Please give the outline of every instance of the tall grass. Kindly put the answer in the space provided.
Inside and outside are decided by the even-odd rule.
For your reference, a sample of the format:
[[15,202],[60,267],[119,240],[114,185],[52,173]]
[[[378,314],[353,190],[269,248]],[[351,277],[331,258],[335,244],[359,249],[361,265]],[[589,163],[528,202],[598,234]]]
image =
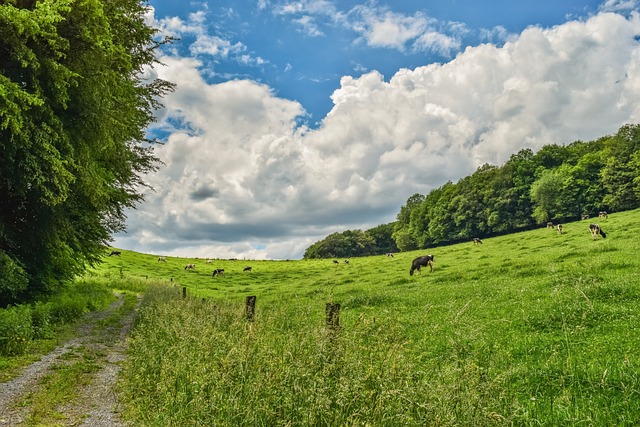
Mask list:
[[[131,340],[130,353],[120,385],[127,407],[127,415],[135,425],[265,425],[312,426],[359,425],[381,426],[468,425],[640,425],[640,336],[636,333],[640,315],[639,211],[615,214],[601,224],[609,238],[592,241],[585,222],[565,224],[564,236],[544,229],[484,240],[483,246],[463,244],[388,257],[352,259],[350,265],[333,266],[331,261],[252,262],[254,273],[242,274],[244,262],[218,260],[212,268],[227,268],[226,277],[210,278],[210,271],[182,272],[179,266],[192,260],[173,259],[173,266],[153,264],[151,256],[129,253],[111,262],[124,268],[129,256],[133,262],[129,272],[151,276],[171,274],[175,284],[188,287],[189,296],[183,300],[179,286],[156,287],[145,296]],[[409,277],[408,270],[412,257],[429,252],[436,255],[435,272]],[[325,326],[325,303],[341,303],[340,330],[334,331]],[[244,319],[244,296],[257,294],[256,319],[250,323]]]
[[0,310],[0,356],[11,356],[23,354],[30,351],[34,340],[51,338],[55,326],[65,325],[77,320],[81,315],[104,307],[114,300],[113,292],[98,280],[81,280],[74,283],[61,293],[31,304],[23,304],[11,306]]

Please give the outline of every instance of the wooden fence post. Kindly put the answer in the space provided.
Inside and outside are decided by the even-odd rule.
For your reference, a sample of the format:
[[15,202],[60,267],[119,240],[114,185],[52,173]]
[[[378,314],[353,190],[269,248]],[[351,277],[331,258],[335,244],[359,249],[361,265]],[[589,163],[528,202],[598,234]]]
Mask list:
[[187,294],[187,290],[186,285],[184,288],[183,286],[182,293],[182,297],[185,298],[186,298]]
[[326,316],[326,325],[330,330],[336,331],[340,329],[340,324],[339,320],[340,314],[340,303],[326,303],[326,308],[325,312]]
[[247,322],[248,321],[253,323],[255,311],[256,296],[247,296],[246,299],[246,310],[245,310]]

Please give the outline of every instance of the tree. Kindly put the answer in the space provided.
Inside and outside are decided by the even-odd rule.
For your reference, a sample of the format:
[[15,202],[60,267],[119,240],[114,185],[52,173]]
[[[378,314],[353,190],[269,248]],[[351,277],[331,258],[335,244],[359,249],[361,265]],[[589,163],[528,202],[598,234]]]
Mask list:
[[558,169],[546,170],[541,174],[540,178],[533,183],[531,187],[531,198],[534,203],[533,218],[540,224],[554,218],[561,217],[562,201],[563,200],[565,185],[565,177]]
[[[142,200],[143,174],[158,168],[158,163],[145,136],[145,129],[153,120],[153,111],[160,106],[157,100],[173,86],[161,80],[144,82],[142,70],[156,63],[155,51],[164,41],[154,41],[155,31],[144,23],[145,8],[138,0],[14,0],[0,3],[0,152],[0,253],[5,271],[11,271],[13,288],[0,287],[0,305],[56,291],[85,268],[98,262],[113,232],[124,229],[125,209]],[[29,282],[18,291],[15,284],[24,284],[24,277]]]
[[404,251],[416,249],[417,245],[412,226],[412,216],[414,211],[421,205],[425,198],[426,197],[418,193],[414,193],[407,201],[406,204],[401,207],[397,216],[397,220],[394,227],[393,236],[397,246],[400,250]]
[[360,230],[345,230],[347,231],[334,233],[321,240],[316,242],[307,249],[303,257],[304,259],[325,258],[363,256],[374,254],[375,243],[373,238]]
[[606,162],[604,167],[601,172],[601,181],[606,192],[603,198],[603,205],[608,206],[611,210],[618,211],[632,209],[636,207],[640,204],[640,200],[638,194],[635,190],[636,183],[634,182],[637,177],[637,170],[632,163],[624,163],[619,158],[613,157],[609,157]]
[[393,222],[388,224],[382,224],[365,231],[365,235],[371,238],[374,242],[371,255],[397,252],[398,248],[392,236],[395,224]]

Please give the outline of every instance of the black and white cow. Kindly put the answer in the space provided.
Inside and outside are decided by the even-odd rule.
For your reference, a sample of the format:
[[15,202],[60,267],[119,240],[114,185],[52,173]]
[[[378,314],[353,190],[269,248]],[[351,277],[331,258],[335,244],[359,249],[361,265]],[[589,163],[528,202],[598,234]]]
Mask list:
[[415,271],[421,272],[421,267],[429,265],[431,273],[433,271],[434,255],[426,255],[413,259],[410,271],[410,275],[413,275]]
[[606,238],[606,235],[604,231],[600,228],[599,224],[593,223],[592,222],[589,226],[590,232],[593,240],[595,240],[598,234],[599,234],[604,238]]

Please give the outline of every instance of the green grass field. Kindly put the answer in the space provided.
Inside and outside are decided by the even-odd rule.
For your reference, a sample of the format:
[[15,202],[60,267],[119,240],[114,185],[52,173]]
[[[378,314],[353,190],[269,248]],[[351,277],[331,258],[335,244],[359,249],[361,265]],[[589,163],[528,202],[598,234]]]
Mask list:
[[[467,243],[409,253],[353,259],[335,266],[331,260],[270,261],[218,260],[168,258],[166,263],[158,262],[158,256],[122,251],[121,257],[109,257],[92,273],[124,286],[135,277],[139,287],[150,284],[131,341],[130,353],[120,385],[127,404],[127,416],[137,425],[285,425],[289,426],[492,425],[640,425],[640,242],[640,210],[614,214],[599,222],[608,237],[591,240],[587,220],[564,224],[563,236],[545,228],[483,240],[482,246]],[[408,276],[412,258],[428,253],[436,255],[434,272]],[[330,302],[341,304],[339,331],[325,327],[325,305]],[[249,324],[244,317],[244,302],[247,295],[257,296],[255,321]],[[214,268],[225,268],[224,277],[210,277]],[[184,271],[186,263],[196,263],[195,271]],[[189,297],[182,300],[182,286],[187,288]],[[242,272],[249,265],[254,271]]]

